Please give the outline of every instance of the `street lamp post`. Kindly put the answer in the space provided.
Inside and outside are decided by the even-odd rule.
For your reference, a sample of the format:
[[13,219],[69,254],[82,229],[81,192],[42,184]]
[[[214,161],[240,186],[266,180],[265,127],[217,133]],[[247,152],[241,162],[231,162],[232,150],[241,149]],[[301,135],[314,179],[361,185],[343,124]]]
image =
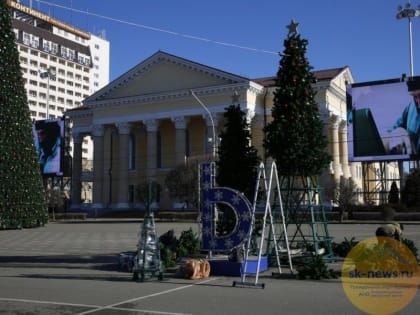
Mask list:
[[50,83],[50,79],[55,79],[55,73],[50,67],[43,71],[39,71],[39,74],[42,79],[48,78],[47,79],[47,93],[46,110],[46,118],[49,119],[49,99]]
[[[212,154],[214,159],[216,158],[216,137],[215,126],[213,118],[211,113],[207,107],[197,96],[192,89],[190,91],[192,95],[203,108],[207,113],[209,115],[212,126],[212,134],[213,138],[212,143],[213,150]],[[214,222],[214,226],[216,226],[217,225],[218,211],[216,206],[214,206],[214,219],[213,217]],[[212,252],[210,249],[209,253],[209,257],[212,258]],[[199,216],[199,221],[201,221],[201,213],[199,213],[198,218]],[[201,225],[199,223],[199,232],[200,230]],[[199,198],[199,200],[199,205],[201,202]]]
[[420,9],[418,9],[412,8],[410,3],[408,2],[403,9],[402,5],[398,7],[397,19],[407,18],[408,20],[409,32],[409,52],[410,72],[410,76],[413,77],[414,75],[413,55],[412,34],[412,23],[411,19],[414,17],[419,17],[420,15]]
[[213,135],[212,142],[213,151],[212,153],[214,159],[216,156],[216,137],[215,126],[213,118],[211,113],[208,108],[204,104],[196,95],[193,90],[190,90],[191,94],[204,109],[207,113],[209,115],[212,126],[212,137]]
[[[397,19],[407,18],[409,23],[408,22],[409,30],[409,41],[410,73],[410,77],[414,77],[413,53],[412,36],[412,23],[411,19],[414,17],[419,17],[420,15],[420,9],[418,8],[416,9],[411,7],[411,6],[410,2],[409,2],[405,4],[405,9],[401,6],[398,7]],[[416,161],[415,164],[416,168],[420,167],[419,166],[419,161]],[[402,169],[401,165],[399,169]],[[401,181],[402,183],[402,179],[401,177]]]

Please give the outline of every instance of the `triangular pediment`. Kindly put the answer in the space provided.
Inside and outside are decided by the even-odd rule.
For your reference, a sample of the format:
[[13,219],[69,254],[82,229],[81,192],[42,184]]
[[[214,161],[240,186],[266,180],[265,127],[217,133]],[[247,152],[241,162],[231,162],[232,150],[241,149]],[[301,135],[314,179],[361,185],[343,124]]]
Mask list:
[[182,58],[160,51],[159,51],[136,66],[88,98],[83,102],[87,105],[99,101],[103,101],[109,99],[117,99],[137,96],[159,94],[176,91],[240,83],[249,81],[249,79],[226,72]]
[[349,84],[354,83],[354,79],[351,72],[350,68],[347,66],[346,66],[341,69],[341,70],[332,80],[333,83],[341,88],[341,89],[346,90],[346,85]]

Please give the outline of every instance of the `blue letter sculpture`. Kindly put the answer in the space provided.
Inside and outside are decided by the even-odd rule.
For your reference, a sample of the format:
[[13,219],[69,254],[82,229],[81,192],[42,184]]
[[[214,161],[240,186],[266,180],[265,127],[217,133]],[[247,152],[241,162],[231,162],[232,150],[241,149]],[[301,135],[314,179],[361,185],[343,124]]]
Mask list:
[[[244,242],[250,234],[251,224],[251,205],[247,198],[241,193],[233,189],[225,187],[215,187],[215,162],[210,163],[204,163],[200,164],[201,207],[202,211],[202,249],[212,251],[228,251]],[[218,202],[229,205],[235,213],[237,220],[234,230],[228,236],[219,237],[216,235],[215,216],[216,215],[215,206]]]

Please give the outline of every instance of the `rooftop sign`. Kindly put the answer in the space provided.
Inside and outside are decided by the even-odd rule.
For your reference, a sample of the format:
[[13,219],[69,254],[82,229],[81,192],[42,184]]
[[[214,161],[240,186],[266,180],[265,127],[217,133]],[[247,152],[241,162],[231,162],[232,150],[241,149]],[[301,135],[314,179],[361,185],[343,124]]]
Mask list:
[[16,2],[9,0],[7,0],[8,5],[13,8],[20,11],[39,19],[45,21],[54,25],[64,30],[72,33],[85,39],[90,39],[90,36],[91,37],[89,33],[63,22],[49,16],[41,12],[28,7]]

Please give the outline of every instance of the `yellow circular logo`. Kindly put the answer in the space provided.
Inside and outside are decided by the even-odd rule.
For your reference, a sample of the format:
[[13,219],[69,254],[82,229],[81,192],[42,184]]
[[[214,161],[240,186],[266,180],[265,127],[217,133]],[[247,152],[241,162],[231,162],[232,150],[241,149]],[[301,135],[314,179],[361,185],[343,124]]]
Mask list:
[[358,243],[349,253],[345,259],[342,268],[342,285],[347,296],[352,303],[361,310],[369,314],[379,315],[392,314],[399,311],[409,304],[415,295],[420,281],[419,266],[415,257],[409,248],[402,243],[388,237],[373,237]]

